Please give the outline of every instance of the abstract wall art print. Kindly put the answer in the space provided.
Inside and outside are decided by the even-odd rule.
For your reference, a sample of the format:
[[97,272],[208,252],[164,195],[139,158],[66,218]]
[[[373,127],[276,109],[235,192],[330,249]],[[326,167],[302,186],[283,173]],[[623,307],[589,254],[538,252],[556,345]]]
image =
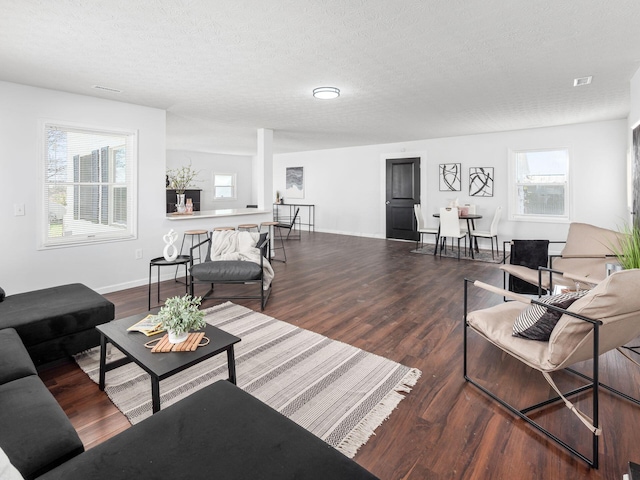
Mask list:
[[461,163],[451,163],[449,164],[439,164],[439,191],[461,191]]
[[303,167],[286,167],[286,187],[285,198],[287,199],[292,198],[290,199],[304,198],[304,172]]
[[471,167],[469,170],[469,195],[477,197],[493,197],[494,173],[494,167]]

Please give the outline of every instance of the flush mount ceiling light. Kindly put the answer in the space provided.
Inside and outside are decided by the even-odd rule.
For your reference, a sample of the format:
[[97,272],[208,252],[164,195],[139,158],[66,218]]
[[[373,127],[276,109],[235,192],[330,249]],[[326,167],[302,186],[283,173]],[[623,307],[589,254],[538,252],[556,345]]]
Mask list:
[[576,78],[574,79],[574,83],[573,85],[574,87],[586,85],[590,84],[592,80],[592,76],[586,76],[588,77],[584,77]]
[[332,99],[336,98],[340,96],[340,89],[333,87],[318,87],[313,90],[313,97],[321,99]]

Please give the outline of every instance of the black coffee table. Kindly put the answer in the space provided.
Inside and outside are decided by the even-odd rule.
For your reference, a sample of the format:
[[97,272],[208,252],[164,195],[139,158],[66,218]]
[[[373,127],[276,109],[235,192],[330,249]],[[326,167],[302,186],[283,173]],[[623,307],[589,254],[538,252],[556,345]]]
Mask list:
[[[202,330],[210,341],[208,345],[198,348],[192,352],[151,353],[151,349],[145,347],[145,343],[155,338],[161,338],[162,334],[150,337],[138,332],[127,332],[127,328],[144,318],[146,313],[103,324],[96,327],[101,334],[100,353],[99,388],[104,391],[106,372],[133,361],[151,376],[152,410],[156,414],[160,409],[160,397],[159,382],[204,360],[226,351],[227,357],[230,383],[236,384],[234,345],[242,340],[209,324]],[[124,358],[106,364],[106,343],[109,342],[125,354]]]

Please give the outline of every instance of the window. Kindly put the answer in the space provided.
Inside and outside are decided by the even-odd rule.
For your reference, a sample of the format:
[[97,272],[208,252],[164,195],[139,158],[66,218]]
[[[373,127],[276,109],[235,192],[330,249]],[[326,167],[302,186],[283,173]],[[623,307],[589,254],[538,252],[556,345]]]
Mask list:
[[43,186],[43,222],[42,247],[49,247],[91,243],[136,238],[136,224],[134,203],[135,193],[136,134],[132,132],[110,132],[44,123]]
[[214,174],[214,199],[217,200],[236,199],[236,174]]
[[570,217],[569,166],[569,149],[549,149],[545,150],[511,151],[509,165],[510,219],[514,220],[560,222],[568,222]]

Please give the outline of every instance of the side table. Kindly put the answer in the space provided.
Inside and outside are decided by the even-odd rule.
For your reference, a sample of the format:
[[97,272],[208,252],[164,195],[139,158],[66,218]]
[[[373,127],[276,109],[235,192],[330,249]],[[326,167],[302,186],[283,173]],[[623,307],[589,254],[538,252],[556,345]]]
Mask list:
[[185,290],[187,294],[189,290],[188,272],[187,269],[190,262],[190,255],[179,255],[174,261],[168,261],[163,257],[159,257],[155,258],[150,261],[149,270],[148,299],[148,310],[151,310],[151,284],[152,268],[157,266],[157,302],[160,303],[160,267],[167,266],[173,266],[177,268],[180,265],[184,265],[185,271]]

